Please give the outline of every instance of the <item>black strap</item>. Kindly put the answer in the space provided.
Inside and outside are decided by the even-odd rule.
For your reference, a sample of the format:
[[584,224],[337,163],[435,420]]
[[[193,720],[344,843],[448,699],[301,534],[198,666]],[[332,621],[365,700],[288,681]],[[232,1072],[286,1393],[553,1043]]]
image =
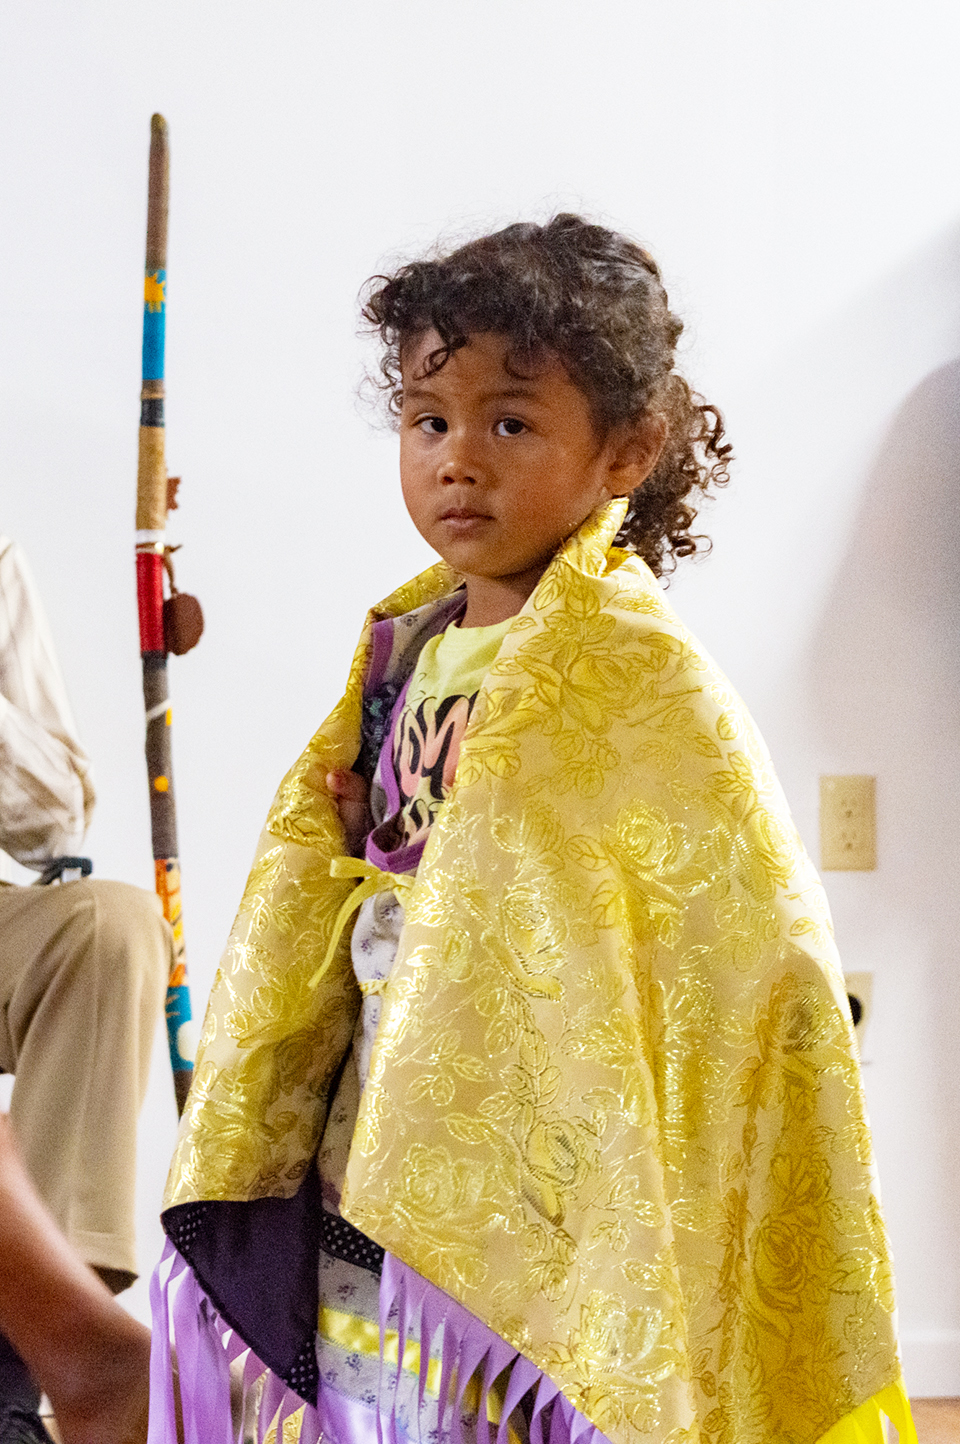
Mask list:
[[39,885],[48,885],[61,879],[65,871],[79,871],[82,877],[89,877],[93,870],[93,864],[91,859],[83,857],[67,856],[62,856],[49,861],[39,879]]

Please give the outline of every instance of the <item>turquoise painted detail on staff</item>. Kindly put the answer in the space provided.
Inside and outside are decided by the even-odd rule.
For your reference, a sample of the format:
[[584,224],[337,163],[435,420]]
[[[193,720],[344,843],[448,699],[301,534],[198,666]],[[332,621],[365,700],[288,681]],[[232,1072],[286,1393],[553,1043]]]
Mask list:
[[192,1061],[183,1058],[179,1051],[179,1030],[182,1024],[191,1021],[192,1015],[189,986],[181,985],[167,990],[165,1011],[171,1064],[174,1071],[179,1071],[193,1067]]
[[166,272],[164,268],[153,272],[148,271],[145,276],[142,364],[142,379],[147,380],[161,380],[164,376],[165,329],[166,309]]

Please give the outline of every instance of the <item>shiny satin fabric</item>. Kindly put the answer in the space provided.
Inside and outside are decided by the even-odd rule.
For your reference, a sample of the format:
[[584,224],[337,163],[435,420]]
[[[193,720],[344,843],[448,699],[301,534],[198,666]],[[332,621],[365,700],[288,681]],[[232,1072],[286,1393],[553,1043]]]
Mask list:
[[[561,550],[512,626],[475,704],[451,793],[434,826],[412,891],[350,1153],[342,1212],[355,1226],[448,1293],[536,1364],[614,1444],[811,1443],[898,1378],[892,1277],[848,1008],[823,892],[792,823],[764,746],[731,686],[678,620],[645,565],[613,545],[624,503],[610,503]],[[313,1162],[335,1073],[349,1044],[360,999],[344,938],[315,990],[309,987],[351,883],[328,875],[344,839],[324,776],[355,761],[373,623],[448,596],[457,580],[442,564],[409,583],[370,614],[344,697],[280,787],[211,998],[195,1075],[165,1202],[290,1196]]]

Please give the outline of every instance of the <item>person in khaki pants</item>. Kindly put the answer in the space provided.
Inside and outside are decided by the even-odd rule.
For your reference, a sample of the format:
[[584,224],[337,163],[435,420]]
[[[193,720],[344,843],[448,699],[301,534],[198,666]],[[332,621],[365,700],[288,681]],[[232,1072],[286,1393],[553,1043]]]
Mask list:
[[[115,1294],[137,1277],[133,1226],[136,1126],[172,953],[172,939],[155,897],[125,883],[79,878],[46,886],[18,886],[0,880],[0,1071],[15,1074],[9,1121],[28,1176],[68,1242]],[[41,604],[21,552],[0,536],[0,850],[40,873],[56,858],[77,853],[95,801],[88,761],[79,743]],[[9,1340],[0,1334],[0,1444],[46,1438],[37,1417],[38,1389]]]

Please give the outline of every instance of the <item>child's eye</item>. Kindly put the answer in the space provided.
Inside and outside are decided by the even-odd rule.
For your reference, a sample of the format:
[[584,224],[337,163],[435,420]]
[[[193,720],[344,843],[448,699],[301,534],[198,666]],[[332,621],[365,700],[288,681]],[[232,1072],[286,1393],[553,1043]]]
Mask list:
[[496,425],[495,430],[497,435],[514,436],[518,436],[526,429],[525,424],[519,418],[508,417],[500,420]]
[[447,432],[448,428],[448,424],[444,418],[437,416],[428,416],[419,420],[417,424],[420,429],[428,434],[443,434]]

